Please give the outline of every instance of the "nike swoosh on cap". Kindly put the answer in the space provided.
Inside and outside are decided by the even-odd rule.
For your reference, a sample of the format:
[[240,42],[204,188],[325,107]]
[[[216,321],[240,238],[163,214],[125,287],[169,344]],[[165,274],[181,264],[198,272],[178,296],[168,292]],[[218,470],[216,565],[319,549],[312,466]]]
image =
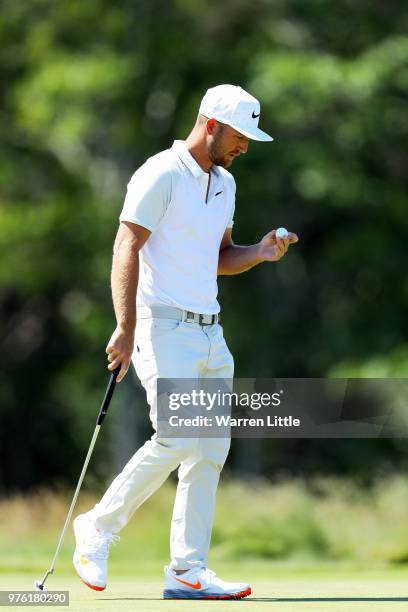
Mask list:
[[259,117],[260,115],[260,113],[256,114],[255,115],[253,111],[252,113],[252,118],[254,118],[254,119]]

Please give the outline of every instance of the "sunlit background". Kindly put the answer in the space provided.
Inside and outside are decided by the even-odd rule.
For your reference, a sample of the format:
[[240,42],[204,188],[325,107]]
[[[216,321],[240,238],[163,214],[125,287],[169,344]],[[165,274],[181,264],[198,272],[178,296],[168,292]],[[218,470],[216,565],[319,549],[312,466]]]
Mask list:
[[[300,241],[280,264],[264,264],[243,275],[219,279],[224,331],[236,363],[238,377],[320,377],[327,376],[404,377],[408,375],[407,305],[408,301],[407,117],[408,61],[407,15],[400,2],[297,0],[169,0],[107,1],[3,0],[0,15],[0,137],[0,314],[1,336],[0,400],[0,493],[5,496],[45,489],[70,489],[76,483],[108,376],[104,350],[114,326],[109,284],[112,247],[128,179],[145,158],[186,137],[194,122],[200,100],[208,87],[223,83],[240,84],[261,100],[260,126],[275,137],[273,144],[250,143],[248,154],[235,162],[232,170],[237,183],[237,204],[233,239],[239,244],[253,244],[272,228],[284,226],[300,235]],[[270,510],[276,502],[290,517],[294,507],[307,517],[315,496],[333,496],[318,518],[343,515],[341,491],[366,491],[375,483],[379,510],[394,498],[407,507],[408,442],[401,440],[235,440],[224,475],[225,509],[236,503],[239,478],[263,483]],[[145,397],[133,372],[121,384],[104,425],[84,486],[98,494],[150,433]],[[323,535],[307,523],[299,537],[282,543],[285,524],[270,523],[272,544],[253,553],[277,558],[298,547],[333,555],[354,554],[338,541],[330,548],[328,531]],[[296,479],[306,482],[325,477],[326,484],[306,492]],[[388,516],[389,524],[402,525],[403,517]],[[8,507],[3,517],[21,517]],[[262,543],[262,535],[254,533],[248,540]],[[398,529],[393,535],[397,547],[402,538]],[[383,545],[384,558],[396,556]],[[214,545],[225,540],[216,530]],[[394,554],[404,560],[405,549]]]

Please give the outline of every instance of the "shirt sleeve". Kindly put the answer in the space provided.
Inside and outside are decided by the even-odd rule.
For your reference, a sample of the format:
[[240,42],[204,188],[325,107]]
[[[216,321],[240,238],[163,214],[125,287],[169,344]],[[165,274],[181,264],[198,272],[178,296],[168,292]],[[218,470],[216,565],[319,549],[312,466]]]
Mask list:
[[127,192],[120,217],[120,221],[128,221],[142,226],[152,232],[154,231],[163,217],[169,205],[171,197],[171,173],[169,169],[161,168],[156,164],[149,163],[149,160],[135,172],[127,186]]

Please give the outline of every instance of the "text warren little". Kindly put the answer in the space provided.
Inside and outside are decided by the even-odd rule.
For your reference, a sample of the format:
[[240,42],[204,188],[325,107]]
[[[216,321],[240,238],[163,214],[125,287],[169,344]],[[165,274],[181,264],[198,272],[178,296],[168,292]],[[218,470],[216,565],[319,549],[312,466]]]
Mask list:
[[211,417],[198,415],[191,418],[180,417],[176,415],[172,415],[169,419],[170,426],[175,427],[260,427],[300,427],[300,419],[289,416],[284,416],[268,415],[267,418],[237,418],[226,415],[218,415]]

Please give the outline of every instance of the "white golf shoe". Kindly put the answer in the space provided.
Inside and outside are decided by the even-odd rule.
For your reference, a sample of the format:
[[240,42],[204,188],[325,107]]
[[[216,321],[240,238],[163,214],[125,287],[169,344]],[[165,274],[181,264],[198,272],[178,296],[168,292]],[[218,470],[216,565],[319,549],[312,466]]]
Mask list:
[[217,577],[215,572],[203,567],[193,568],[182,574],[176,574],[176,572],[168,567],[165,567],[165,585],[163,595],[163,599],[219,599],[223,600],[240,599],[245,597],[251,594],[251,589],[249,584],[243,583],[232,583],[226,582]]
[[80,514],[74,521],[73,525],[76,541],[76,547],[73,558],[73,563],[76,571],[83,582],[89,587],[100,592],[106,588],[107,578],[109,548],[112,543],[120,540],[120,536],[107,532],[102,532],[95,527],[93,523],[86,514]]

